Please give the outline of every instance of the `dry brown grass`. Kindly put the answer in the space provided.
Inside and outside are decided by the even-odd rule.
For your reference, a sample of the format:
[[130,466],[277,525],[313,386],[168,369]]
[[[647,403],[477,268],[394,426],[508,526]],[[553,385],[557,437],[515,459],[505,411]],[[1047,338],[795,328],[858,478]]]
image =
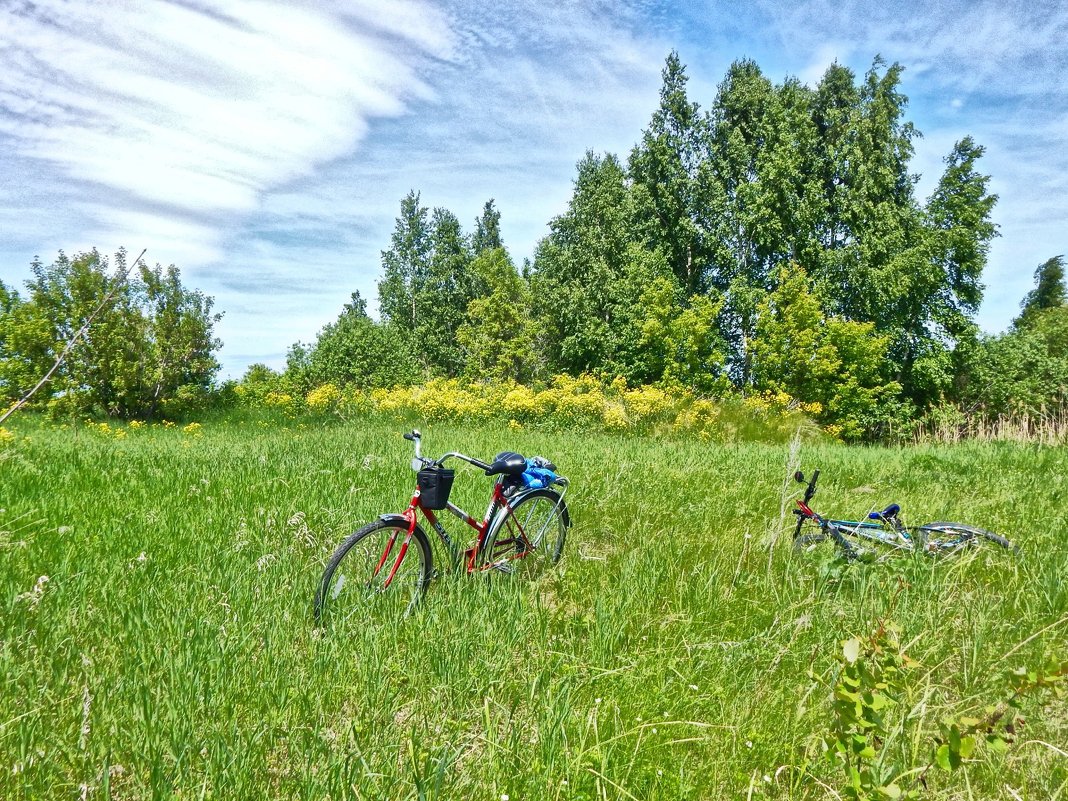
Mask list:
[[976,415],[968,416],[962,421],[946,421],[921,424],[914,435],[917,443],[953,443],[971,440],[978,441],[1006,441],[1047,445],[1068,445],[1068,407],[1061,407],[1053,412],[1042,412],[1032,415],[1023,413],[1015,415],[1002,415],[992,419]]

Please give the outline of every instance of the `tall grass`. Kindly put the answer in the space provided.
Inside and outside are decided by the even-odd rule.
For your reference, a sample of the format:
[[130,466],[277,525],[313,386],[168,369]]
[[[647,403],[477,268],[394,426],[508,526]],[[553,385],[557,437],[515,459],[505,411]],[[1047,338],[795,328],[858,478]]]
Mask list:
[[967,440],[989,441],[1002,441],[1048,445],[1068,445],[1068,406],[1062,406],[1049,411],[1033,414],[1021,413],[1010,415],[1000,415],[992,420],[980,415],[954,414],[950,420],[936,420],[927,422],[918,426],[915,437],[918,442],[956,443]]
[[[1066,645],[1068,605],[1068,450],[998,443],[854,449],[829,444],[763,445],[434,425],[423,429],[428,452],[456,449],[485,457],[505,448],[550,456],[573,482],[569,497],[574,525],[559,569],[537,583],[485,582],[448,572],[442,552],[435,554],[441,574],[416,617],[401,621],[374,618],[319,632],[310,623],[310,599],[325,560],[341,537],[378,514],[403,508],[412,482],[409,446],[394,426],[352,424],[288,429],[253,424],[131,430],[124,439],[90,428],[21,430],[0,456],[0,798],[596,799],[826,798],[842,781],[820,755],[819,737],[830,721],[828,692],[809,676],[832,670],[841,639],[869,630],[872,620],[891,613],[920,666],[915,720],[928,732],[942,715],[997,697],[1001,671]],[[911,522],[955,518],[1007,534],[1023,546],[1018,559],[987,547],[951,560],[909,558],[839,571],[826,552],[796,553],[779,533],[792,524],[784,479],[791,460],[824,470],[816,507],[856,514],[897,500]],[[1068,721],[1063,706],[1031,709],[1029,728],[1008,756],[984,758],[966,777],[930,775],[931,798],[1064,798]],[[453,499],[477,516],[484,508],[487,479],[468,469],[457,476]]]

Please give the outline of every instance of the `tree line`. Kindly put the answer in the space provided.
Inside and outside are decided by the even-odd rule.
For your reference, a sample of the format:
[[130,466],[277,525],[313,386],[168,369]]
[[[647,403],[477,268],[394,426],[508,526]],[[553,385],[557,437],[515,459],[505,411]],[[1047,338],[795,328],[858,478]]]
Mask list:
[[[372,321],[359,294],[312,344],[293,346],[284,376],[300,390],[327,382],[364,387],[416,382],[437,374],[486,381],[544,382],[556,373],[622,376],[630,384],[675,384],[708,397],[734,393],[784,393],[818,410],[817,418],[849,438],[877,437],[944,404],[961,404],[995,415],[1062,399],[1068,370],[1055,349],[1059,318],[1025,311],[1009,335],[982,338],[974,319],[983,294],[981,275],[996,228],[990,217],[996,200],[977,164],[984,149],[966,135],[945,156],[943,173],[930,197],[920,201],[910,166],[918,131],[907,119],[899,65],[876,61],[863,77],[835,63],[812,89],[791,78],[776,86],[750,59],[732,64],[707,110],[689,97],[685,67],[673,52],[663,68],[659,106],[627,157],[588,152],[578,164],[568,208],[552,220],[532,259],[516,269],[500,237],[500,213],[490,200],[468,235],[449,209],[423,207],[418,191],[403,198],[378,288],[381,321]],[[1032,392],[1020,392],[1002,371],[1022,347],[1040,373]],[[1058,307],[1048,294],[1026,301],[1027,309]]]
[[[292,345],[281,375],[255,364],[243,380],[302,394],[325,384],[369,388],[416,384],[438,376],[539,386],[560,373],[679,388],[704,397],[760,395],[791,398],[847,439],[877,438],[940,409],[990,417],[1064,407],[1068,386],[1068,314],[1062,257],[1041,264],[1020,316],[1005,335],[981,336],[975,321],[989,245],[998,232],[990,217],[996,200],[978,166],[984,148],[966,135],[945,155],[943,172],[929,198],[917,198],[918,176],[909,171],[919,131],[907,120],[900,65],[876,61],[862,77],[835,63],[812,88],[791,77],[776,85],[750,59],[733,63],[706,109],[689,97],[685,67],[674,52],[665,60],[658,106],[628,155],[586,153],[577,165],[572,196],[530,258],[517,268],[501,237],[500,212],[490,199],[468,232],[448,208],[428,208],[414,189],[402,200],[389,246],[383,251],[376,320],[358,291],[312,342]],[[142,417],[206,403],[216,370],[212,299],[181,286],[177,269],[141,270],[51,388],[51,404]],[[0,284],[0,393],[15,398],[108,287],[107,261],[94,251],[46,267],[35,261],[27,299]]]

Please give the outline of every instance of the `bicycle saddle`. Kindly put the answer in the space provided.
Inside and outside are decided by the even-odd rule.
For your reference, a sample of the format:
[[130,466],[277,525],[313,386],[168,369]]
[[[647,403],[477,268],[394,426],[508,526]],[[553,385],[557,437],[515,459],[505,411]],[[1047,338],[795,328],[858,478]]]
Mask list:
[[527,468],[526,459],[521,454],[514,452],[501,452],[495,458],[493,462],[485,472],[487,476],[497,475],[502,474],[508,476],[520,476]]
[[869,519],[877,520],[884,519],[890,519],[896,517],[900,511],[900,505],[895,503],[888,506],[887,508],[880,512],[872,512],[868,514]]

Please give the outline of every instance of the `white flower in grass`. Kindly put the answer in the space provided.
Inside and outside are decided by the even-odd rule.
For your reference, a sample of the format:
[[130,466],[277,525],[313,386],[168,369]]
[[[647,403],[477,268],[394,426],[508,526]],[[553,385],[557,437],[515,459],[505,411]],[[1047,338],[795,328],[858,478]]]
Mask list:
[[17,596],[17,600],[24,600],[28,601],[30,610],[35,610],[44,595],[46,585],[50,582],[50,577],[46,575],[41,575],[37,580],[32,590]]

